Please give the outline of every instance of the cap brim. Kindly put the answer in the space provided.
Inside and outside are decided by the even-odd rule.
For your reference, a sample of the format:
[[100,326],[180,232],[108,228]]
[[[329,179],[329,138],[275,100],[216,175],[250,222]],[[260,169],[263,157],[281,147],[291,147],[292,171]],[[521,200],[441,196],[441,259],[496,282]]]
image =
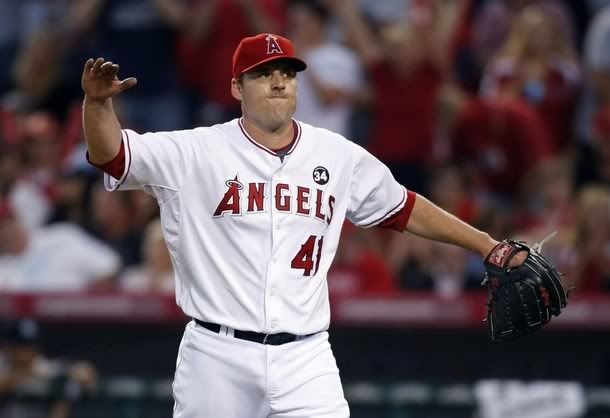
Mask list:
[[276,57],[271,57],[264,60],[258,62],[244,69],[238,74],[235,75],[235,77],[239,77],[240,75],[249,71],[265,63],[277,60],[284,60],[289,61],[293,63],[297,72],[304,71],[307,67],[306,63],[300,59],[294,57],[278,56],[274,56]]

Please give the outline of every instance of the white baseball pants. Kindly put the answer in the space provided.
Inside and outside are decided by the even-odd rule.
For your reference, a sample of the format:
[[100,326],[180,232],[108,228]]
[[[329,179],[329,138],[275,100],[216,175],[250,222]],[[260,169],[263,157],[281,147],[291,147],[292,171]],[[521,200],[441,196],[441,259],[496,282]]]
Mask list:
[[322,332],[287,344],[272,346],[235,338],[231,335],[219,334],[202,327],[191,321],[186,327],[178,353],[173,389],[175,403],[173,418],[349,418],[349,409],[343,393],[338,370],[328,339],[328,332]]

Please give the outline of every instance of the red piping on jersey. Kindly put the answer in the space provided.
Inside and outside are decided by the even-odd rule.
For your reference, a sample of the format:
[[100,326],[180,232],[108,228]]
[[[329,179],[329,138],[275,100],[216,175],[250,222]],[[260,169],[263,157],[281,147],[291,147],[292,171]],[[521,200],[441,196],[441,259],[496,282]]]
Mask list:
[[270,149],[277,154],[281,153],[284,151],[290,150],[295,143],[299,134],[298,135],[299,129],[299,128],[297,124],[294,120],[292,121],[293,127],[293,137],[291,141],[288,145],[285,146],[277,149]]
[[131,165],[132,159],[130,145],[130,139],[128,134],[126,131],[122,131],[124,132],[127,139],[127,150],[129,154],[129,162],[124,176],[122,181],[116,186],[116,190],[117,189],[123,184],[127,177],[129,173]]
[[360,227],[367,227],[372,226],[383,220],[390,214],[396,210],[396,209],[402,205],[406,205],[408,198],[408,194],[405,195],[405,188],[403,188],[403,199],[395,206],[390,210],[384,214],[384,215],[373,221],[363,225],[360,225]]
[[416,193],[411,191],[407,191],[407,201],[401,210],[384,221],[377,226],[384,229],[392,229],[402,233],[405,231],[416,200]]
[[240,128],[245,137],[256,146],[261,149],[274,156],[278,156],[278,152],[280,152],[289,147],[290,147],[289,151],[283,155],[287,155],[293,152],[301,137],[302,130],[299,124],[293,119],[294,135],[291,143],[286,146],[281,148],[277,150],[273,150],[263,146],[254,140],[246,131],[244,127],[242,122],[243,118],[240,118],[238,122]]

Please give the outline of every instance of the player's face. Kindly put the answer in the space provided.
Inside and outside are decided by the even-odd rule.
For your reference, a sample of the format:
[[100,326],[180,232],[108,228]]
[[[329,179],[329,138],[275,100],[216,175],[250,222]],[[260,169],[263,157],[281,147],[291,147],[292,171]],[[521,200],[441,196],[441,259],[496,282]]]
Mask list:
[[245,117],[255,122],[258,126],[271,132],[278,130],[290,122],[296,108],[297,81],[295,68],[288,62],[279,60],[263,64],[244,74],[241,83],[233,79],[232,90],[233,96],[242,102],[242,111]]

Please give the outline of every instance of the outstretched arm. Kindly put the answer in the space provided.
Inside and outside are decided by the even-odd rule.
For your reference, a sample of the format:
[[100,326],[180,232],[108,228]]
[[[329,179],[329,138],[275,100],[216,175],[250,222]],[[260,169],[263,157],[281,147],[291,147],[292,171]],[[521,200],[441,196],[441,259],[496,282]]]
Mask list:
[[[499,243],[486,233],[475,228],[440,208],[422,196],[418,195],[405,230],[424,238],[455,245],[468,249],[479,254],[484,258],[489,254],[489,252]],[[511,266],[520,265],[525,259],[526,253],[516,254],[511,261]]]
[[117,77],[119,66],[109,61],[105,62],[104,58],[98,58],[97,60],[89,59],[85,64],[82,76],[81,83],[85,96],[83,107],[83,127],[90,160],[93,164],[101,165],[110,161],[119,153],[121,141],[121,127],[113,108],[112,97],[135,85],[138,81],[132,77],[120,81]]
[[349,40],[366,66],[371,65],[383,59],[382,53],[371,30],[365,23],[357,6],[353,0],[325,0],[324,4],[337,16],[345,27]]
[[437,206],[422,196],[418,195],[409,219],[406,230],[421,237],[459,246],[468,249],[485,257],[489,252],[498,242],[493,239],[486,233],[478,230]]

